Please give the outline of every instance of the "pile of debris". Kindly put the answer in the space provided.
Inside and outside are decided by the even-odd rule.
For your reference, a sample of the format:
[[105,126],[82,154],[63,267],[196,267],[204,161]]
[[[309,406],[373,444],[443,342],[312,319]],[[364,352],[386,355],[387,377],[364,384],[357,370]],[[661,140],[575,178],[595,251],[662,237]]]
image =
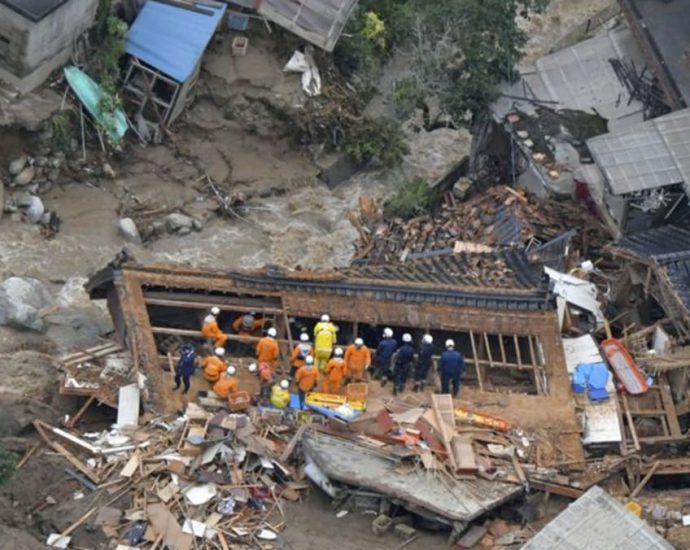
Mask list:
[[604,228],[588,211],[573,203],[539,198],[524,191],[505,186],[495,186],[465,202],[458,203],[449,195],[437,214],[420,216],[409,220],[398,218],[382,222],[375,209],[361,204],[360,213],[351,215],[350,219],[359,234],[355,260],[377,263],[400,261],[440,253],[466,250],[475,251],[490,250],[494,247],[525,247],[528,251],[552,241],[565,234],[572,237],[575,247],[586,257],[597,254],[610,237]]

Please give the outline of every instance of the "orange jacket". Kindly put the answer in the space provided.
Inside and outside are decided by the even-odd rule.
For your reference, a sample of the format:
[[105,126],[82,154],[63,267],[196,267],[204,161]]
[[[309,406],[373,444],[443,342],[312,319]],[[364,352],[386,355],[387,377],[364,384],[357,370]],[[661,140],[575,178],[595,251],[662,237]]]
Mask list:
[[202,361],[202,367],[204,370],[204,375],[207,380],[211,382],[215,382],[219,379],[221,374],[227,369],[226,363],[220,358],[216,356],[207,356]]
[[[297,369],[305,365],[305,359],[307,355],[313,355],[313,347],[309,344],[301,343],[296,345],[295,345],[291,354],[291,364]],[[303,347],[305,351],[308,347],[308,350],[306,353],[303,351]]]
[[217,321],[214,317],[209,315],[205,319],[201,331],[204,336],[208,339],[214,341],[214,345],[223,346],[227,340],[227,335],[221,331],[218,325]]
[[363,346],[358,349],[353,343],[347,347],[344,358],[346,366],[346,376],[350,376],[354,374],[361,376],[366,368],[371,364],[371,352],[367,346]]
[[276,367],[279,355],[279,346],[277,341],[270,337],[263,337],[258,341],[256,348],[256,354],[259,363],[268,363],[272,369]]
[[234,393],[238,390],[239,384],[237,378],[233,376],[233,377],[222,376],[213,386],[213,391],[221,397],[226,398],[229,394]]
[[254,334],[258,330],[262,329],[266,322],[266,319],[257,319],[253,320],[252,328],[249,330],[244,326],[243,321],[244,316],[240,316],[233,321],[232,326],[233,329],[237,334],[245,336],[250,336]]
[[326,369],[326,373],[327,379],[331,382],[340,382],[345,375],[346,365],[344,359],[340,358],[332,358],[327,364]]
[[296,379],[300,390],[306,393],[311,391],[316,386],[318,374],[318,369],[313,366],[306,366],[306,365],[299,368],[296,374]]

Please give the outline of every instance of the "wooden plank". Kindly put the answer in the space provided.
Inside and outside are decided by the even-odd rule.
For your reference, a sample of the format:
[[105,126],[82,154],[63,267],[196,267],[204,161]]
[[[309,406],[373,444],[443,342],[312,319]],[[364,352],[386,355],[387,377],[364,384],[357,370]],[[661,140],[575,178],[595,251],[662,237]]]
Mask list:
[[493,367],[494,365],[493,359],[491,351],[490,344],[487,333],[483,333],[484,342],[486,347],[486,351],[488,358],[490,367]]
[[[200,330],[195,330],[181,329],[166,327],[151,327],[151,332],[154,334],[161,334],[181,336],[206,340],[206,339]],[[246,343],[257,342],[262,338],[257,336],[243,336],[232,334],[226,334],[229,340],[234,341],[244,342]],[[276,341],[280,343],[289,344],[288,340],[284,339],[277,339]]]
[[665,413],[671,437],[680,437],[683,435],[679,425],[676,409],[674,405],[669,386],[666,384],[660,384],[660,392],[661,400],[665,409]]
[[34,425],[38,433],[48,446],[60,454],[71,464],[92,481],[98,485],[101,481],[98,475],[59,443],[50,439],[47,435],[45,428],[41,426],[40,421],[35,420]]
[[504,365],[507,364],[507,360],[506,355],[503,339],[503,335],[502,334],[498,334],[499,345],[501,354],[502,362]]
[[639,451],[641,448],[637,433],[634,424],[632,415],[630,410],[625,392],[620,393],[623,404],[624,413],[626,417],[634,444],[635,450]]
[[303,436],[308,426],[307,424],[302,424],[294,435],[289,442],[285,449],[281,454],[279,458],[279,462],[284,463],[288,460],[297,444]]
[[140,457],[138,451],[135,451],[131,456],[121,471],[119,475],[120,477],[131,478],[138,469],[140,464]]
[[520,368],[522,367],[522,360],[521,353],[518,336],[515,334],[513,335],[514,341],[514,343],[516,350],[517,363]]
[[471,345],[474,361],[475,369],[477,376],[479,388],[482,393],[484,391],[482,371],[479,364],[478,360],[478,356],[473,332],[471,329],[469,335],[470,335]]
[[443,443],[449,458],[453,471],[457,470],[458,465],[455,458],[451,444],[453,433],[450,426],[454,426],[454,410],[451,396],[447,394],[443,395],[431,394],[432,407]]
[[226,311],[244,313],[251,313],[255,312],[259,309],[265,313],[276,315],[283,313],[283,309],[268,307],[234,305],[224,305],[221,303],[201,301],[197,302],[189,300],[177,300],[150,298],[145,297],[144,302],[148,305],[167,307],[172,307],[184,309],[194,309],[209,310],[213,307],[217,307],[222,311]]
[[629,498],[633,499],[637,497],[644,488],[655,473],[660,464],[660,461],[656,460],[650,469],[644,477],[631,493]]
[[72,428],[78,423],[81,418],[85,413],[96,398],[96,396],[92,394],[85,402],[75,415],[66,423],[66,427]]
[[454,435],[451,440],[451,449],[457,465],[456,470],[457,473],[462,473],[473,474],[477,472],[478,468],[472,443],[471,438],[464,436],[460,436]]
[[584,493],[584,491],[575,488],[533,479],[529,479],[530,486],[534,489],[575,499],[580,498]]

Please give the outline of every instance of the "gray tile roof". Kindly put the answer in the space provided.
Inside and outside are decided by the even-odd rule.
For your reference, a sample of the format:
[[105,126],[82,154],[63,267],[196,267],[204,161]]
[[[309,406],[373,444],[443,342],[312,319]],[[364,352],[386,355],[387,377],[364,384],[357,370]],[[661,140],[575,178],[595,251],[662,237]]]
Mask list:
[[690,109],[684,109],[643,123],[631,129],[595,137],[586,142],[595,161],[604,174],[612,193],[619,195],[660,188],[668,185],[684,183],[687,191],[690,196]]
[[570,505],[522,548],[522,550],[649,550],[673,550],[672,546],[655,532],[649,525],[629,511],[600,488],[595,486],[590,489],[581,497]]

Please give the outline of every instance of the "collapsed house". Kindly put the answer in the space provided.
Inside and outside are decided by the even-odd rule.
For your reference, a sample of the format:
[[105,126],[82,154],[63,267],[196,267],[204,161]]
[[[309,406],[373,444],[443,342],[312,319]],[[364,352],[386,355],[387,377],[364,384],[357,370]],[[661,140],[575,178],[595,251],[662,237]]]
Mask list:
[[123,86],[126,100],[132,105],[132,109],[145,120],[156,125],[169,125],[181,114],[189,102],[198,79],[203,55],[211,39],[221,23],[226,10],[226,4],[214,2],[196,6],[179,6],[149,0],[143,6],[127,35],[126,52],[129,56],[129,63]]
[[652,0],[619,0],[621,9],[651,71],[658,81],[666,99],[674,110],[686,108],[690,101],[690,68],[687,62],[687,51],[690,44],[687,31],[687,24],[690,17],[690,5],[682,1],[671,1],[659,2]]
[[690,109],[685,109],[641,123],[629,129],[592,138],[586,142],[598,169],[589,172],[590,176],[587,181],[591,197],[598,206],[603,218],[617,237],[648,229],[661,224],[686,225],[690,219],[688,200],[690,193]]
[[78,38],[90,27],[94,20],[98,4],[98,0],[1,0],[0,5],[0,80],[8,83],[22,93],[30,92],[42,84],[51,72],[63,65],[68,61]]
[[[552,430],[554,439],[570,456],[581,457],[580,432],[570,398],[570,385],[561,343],[556,304],[540,266],[531,265],[523,252],[502,251],[491,253],[464,253],[423,259],[400,266],[361,266],[330,272],[289,271],[274,267],[251,271],[216,272],[170,266],[143,266],[130,262],[112,264],[92,277],[87,288],[92,299],[106,299],[120,341],[129,345],[149,380],[151,400],[160,408],[171,407],[169,376],[164,355],[184,339],[203,341],[199,326],[208,309],[215,305],[222,309],[219,321],[222,328],[243,313],[254,312],[274,322],[285,358],[300,327],[312,328],[325,311],[339,327],[339,342],[349,342],[361,336],[369,347],[375,347],[383,326],[391,326],[396,333],[411,332],[416,340],[429,330],[440,348],[446,338],[454,338],[469,366],[465,382],[477,403],[496,403],[496,394],[501,394],[501,405],[509,405],[517,421],[523,413],[546,430]],[[230,341],[255,342],[258,338],[229,335]],[[500,413],[503,406],[492,407]]]

